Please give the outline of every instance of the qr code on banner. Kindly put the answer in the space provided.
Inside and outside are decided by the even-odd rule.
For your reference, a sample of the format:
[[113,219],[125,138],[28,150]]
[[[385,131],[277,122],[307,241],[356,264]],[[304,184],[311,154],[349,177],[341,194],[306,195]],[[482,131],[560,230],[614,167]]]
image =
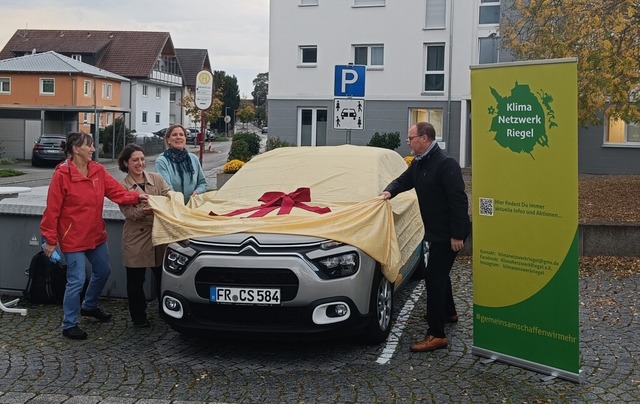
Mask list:
[[493,204],[494,202],[493,198],[481,198],[483,197],[479,198],[479,214],[482,215],[489,216],[493,216],[494,208]]

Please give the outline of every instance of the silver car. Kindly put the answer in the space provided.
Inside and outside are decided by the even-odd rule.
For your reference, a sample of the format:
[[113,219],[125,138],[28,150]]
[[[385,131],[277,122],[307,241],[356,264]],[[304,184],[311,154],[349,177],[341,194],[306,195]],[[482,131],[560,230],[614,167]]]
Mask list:
[[[162,313],[165,320],[175,331],[195,334],[203,330],[230,333],[256,333],[323,336],[359,333],[367,342],[378,343],[386,339],[391,329],[394,293],[408,282],[416,270],[424,267],[421,234],[422,228],[416,201],[409,199],[405,204],[404,215],[392,215],[405,223],[420,223],[411,238],[401,237],[406,251],[397,276],[393,283],[382,274],[380,263],[355,246],[320,237],[285,234],[253,233],[237,233],[195,238],[169,244],[164,257],[162,280]],[[341,182],[335,186],[341,188],[351,181],[353,185],[349,187],[356,200],[369,199],[381,191],[381,185],[403,171],[406,165],[400,156],[392,151],[361,146],[348,146],[347,153],[332,154],[331,158],[316,154],[327,151],[329,147],[302,150],[304,164],[315,169],[305,174],[304,167],[298,166],[291,174],[291,186],[295,187],[300,178],[308,178],[310,183],[320,183],[316,178],[326,178],[325,186],[339,176]],[[212,198],[235,200],[246,190],[248,181],[254,188],[264,184],[264,191],[270,190],[276,180],[280,185],[288,179],[274,178],[274,169],[269,169],[270,153],[277,153],[277,149],[247,163]],[[396,163],[394,172],[386,173],[379,181],[380,171],[388,170],[390,157]],[[286,161],[295,162],[296,148],[287,148]],[[353,151],[366,154],[354,165]],[[342,154],[349,161],[340,163]],[[374,180],[368,182],[367,175],[373,175]],[[324,167],[319,171],[316,164]],[[381,234],[372,237],[386,237]]]

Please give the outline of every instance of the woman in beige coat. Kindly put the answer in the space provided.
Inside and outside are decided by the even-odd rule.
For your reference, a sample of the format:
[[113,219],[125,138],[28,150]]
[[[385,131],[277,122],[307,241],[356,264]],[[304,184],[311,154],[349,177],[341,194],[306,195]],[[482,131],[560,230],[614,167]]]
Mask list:
[[[159,299],[161,268],[165,246],[153,246],[152,237],[153,214],[148,205],[139,205],[135,206],[119,206],[125,218],[122,241],[123,248],[122,255],[127,277],[127,290],[129,310],[134,326],[139,327],[150,327],[146,312],[146,299],[143,286],[145,281],[146,267],[151,268],[154,275],[154,287]],[[128,144],[118,157],[118,165],[120,170],[129,174],[121,182],[128,191],[134,191],[151,195],[161,195],[166,196],[170,190],[169,186],[159,174],[145,171],[145,157],[143,148],[136,144]]]

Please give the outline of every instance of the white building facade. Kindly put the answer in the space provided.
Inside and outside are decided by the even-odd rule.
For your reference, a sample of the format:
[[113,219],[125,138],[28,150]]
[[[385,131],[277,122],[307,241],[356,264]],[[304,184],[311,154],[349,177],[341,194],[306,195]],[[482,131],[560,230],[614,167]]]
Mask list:
[[[342,1],[318,0],[297,0],[293,1],[270,1],[270,40],[268,117],[269,135],[300,146],[312,145],[367,144],[375,133],[399,132],[403,143],[397,150],[404,156],[410,153],[404,141],[409,127],[419,121],[428,121],[435,125],[439,144],[464,167],[470,165],[470,81],[469,66],[481,63],[492,63],[498,60],[498,32],[500,13],[500,0],[348,0]],[[340,110],[334,111],[337,97],[334,91],[335,67],[349,64],[366,65],[364,93],[363,129],[336,129],[336,119],[341,119]]]

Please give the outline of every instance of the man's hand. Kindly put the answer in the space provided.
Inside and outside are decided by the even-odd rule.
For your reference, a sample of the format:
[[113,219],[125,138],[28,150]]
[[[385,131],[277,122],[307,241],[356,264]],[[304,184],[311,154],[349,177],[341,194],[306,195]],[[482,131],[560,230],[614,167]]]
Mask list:
[[391,199],[391,195],[390,192],[386,191],[382,191],[378,196],[380,199],[387,200]]
[[452,238],[451,239],[451,249],[456,252],[460,251],[464,246],[464,240],[460,240]]

